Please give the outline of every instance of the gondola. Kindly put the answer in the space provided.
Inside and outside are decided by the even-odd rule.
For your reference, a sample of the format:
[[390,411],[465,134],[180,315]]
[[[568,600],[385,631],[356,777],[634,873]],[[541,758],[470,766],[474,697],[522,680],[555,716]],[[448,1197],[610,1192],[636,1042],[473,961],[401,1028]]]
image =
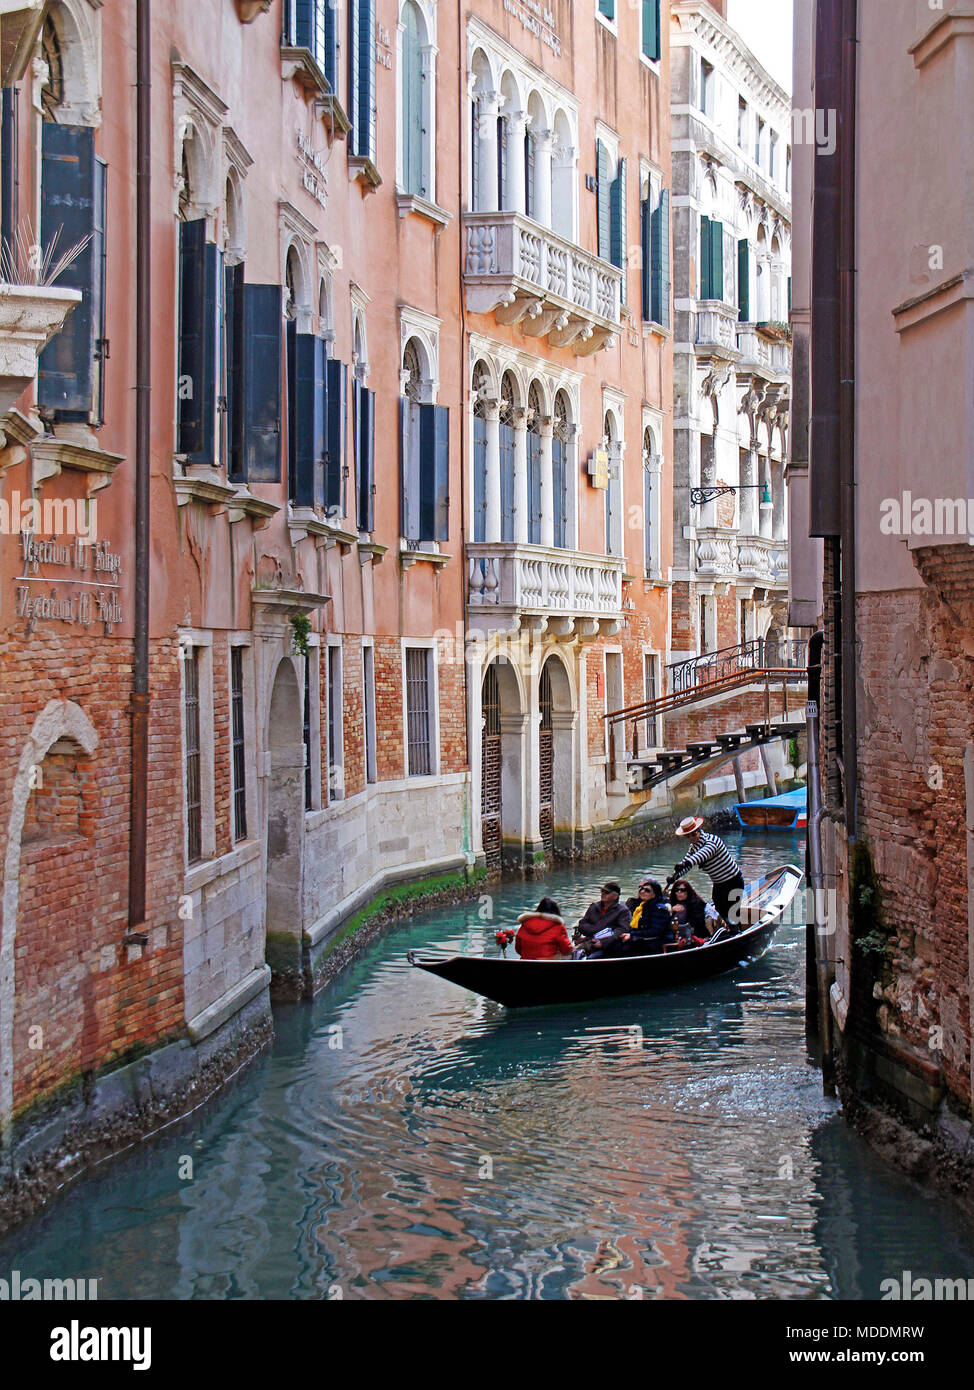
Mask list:
[[456,956],[444,960],[422,959],[413,952],[406,953],[410,964],[512,1009],[576,1003],[668,989],[719,974],[758,959],[769,947],[786,907],[794,897],[804,874],[789,864],[752,883],[746,888],[742,903],[742,923],[750,923],[736,935],[720,936],[702,946],[668,951],[662,954],[590,961],[525,961],[515,959]]
[[777,831],[792,832],[807,829],[807,788],[801,787],[796,790],[766,799],[735,804],[735,811],[740,828],[744,830]]

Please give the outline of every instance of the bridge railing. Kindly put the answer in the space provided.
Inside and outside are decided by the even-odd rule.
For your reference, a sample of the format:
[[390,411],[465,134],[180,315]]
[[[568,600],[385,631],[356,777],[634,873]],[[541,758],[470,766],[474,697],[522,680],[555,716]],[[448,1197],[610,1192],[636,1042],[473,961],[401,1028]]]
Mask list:
[[746,642],[671,664],[666,669],[666,683],[671,694],[682,693],[738,672],[802,667],[807,666],[807,640],[780,638],[753,638]]

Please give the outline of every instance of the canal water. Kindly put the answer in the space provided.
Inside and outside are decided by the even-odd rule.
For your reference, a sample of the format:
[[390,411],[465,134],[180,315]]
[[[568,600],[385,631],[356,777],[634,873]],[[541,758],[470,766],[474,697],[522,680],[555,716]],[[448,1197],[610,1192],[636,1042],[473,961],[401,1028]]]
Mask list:
[[[0,1273],[99,1279],[100,1298],[308,1298],[423,1299],[620,1298],[878,1298],[884,1278],[974,1277],[974,1240],[949,1210],[885,1166],[846,1127],[805,1059],[803,1014],[803,931],[786,924],[761,962],[734,974],[662,995],[514,1014],[408,966],[407,950],[496,952],[493,933],[545,890],[575,920],[610,872],[632,888],[647,868],[663,878],[678,857],[673,849],[554,872],[543,885],[505,884],[490,899],[443,909],[390,931],[313,1002],[279,1010],[274,1050],[240,1075],[225,1094],[161,1135],[94,1172],[0,1245]],[[803,863],[804,842],[788,836],[729,836],[750,878],[781,862]]]

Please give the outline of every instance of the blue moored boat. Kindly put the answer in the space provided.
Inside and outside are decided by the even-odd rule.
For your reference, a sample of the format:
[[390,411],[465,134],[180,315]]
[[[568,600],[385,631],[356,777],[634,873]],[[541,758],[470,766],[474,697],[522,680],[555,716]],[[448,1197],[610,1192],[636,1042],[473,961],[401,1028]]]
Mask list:
[[744,830],[766,830],[795,831],[805,829],[807,825],[807,787],[801,787],[793,791],[770,798],[736,804],[735,810],[740,827]]

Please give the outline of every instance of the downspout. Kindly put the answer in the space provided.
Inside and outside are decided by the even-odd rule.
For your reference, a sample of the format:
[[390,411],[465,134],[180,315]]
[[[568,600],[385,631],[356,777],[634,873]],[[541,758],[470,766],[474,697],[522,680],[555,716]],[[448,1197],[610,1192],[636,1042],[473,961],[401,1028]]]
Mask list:
[[839,279],[839,455],[841,570],[840,598],[842,638],[841,700],[842,704],[843,795],[847,841],[857,839],[858,783],[856,620],[855,406],[856,212],[856,129],[858,0],[843,0],[841,37],[839,111],[840,166]]
[[815,1045],[823,1075],[823,1088],[827,1095],[834,1093],[834,1073],[832,1051],[830,993],[832,983],[830,945],[834,940],[835,922],[830,923],[824,879],[821,823],[828,813],[823,801],[819,757],[821,678],[821,667],[824,633],[818,630],[809,641],[806,717],[807,749],[807,861],[809,891],[806,902],[806,974],[807,1036]]
[[465,256],[462,219],[463,205],[465,86],[462,78],[464,45],[462,6],[457,6],[458,139],[458,182],[460,235],[458,267],[461,344],[460,349],[461,374],[460,381],[460,491],[461,617],[462,647],[459,657],[462,663],[463,677],[464,707],[466,713],[468,773],[463,806],[463,822],[462,845],[468,878],[472,877],[476,859],[472,850],[474,815],[473,797],[474,771],[470,763],[470,699],[467,654],[467,577],[465,490],[467,451],[466,391],[464,386],[467,337],[464,276]]
[[131,707],[131,774],[128,909],[128,925],[130,932],[145,923],[147,810],[149,674],[149,552],[150,402],[151,369],[150,344],[150,0],[136,0],[136,100],[137,106],[136,235],[136,393],[133,677]]

